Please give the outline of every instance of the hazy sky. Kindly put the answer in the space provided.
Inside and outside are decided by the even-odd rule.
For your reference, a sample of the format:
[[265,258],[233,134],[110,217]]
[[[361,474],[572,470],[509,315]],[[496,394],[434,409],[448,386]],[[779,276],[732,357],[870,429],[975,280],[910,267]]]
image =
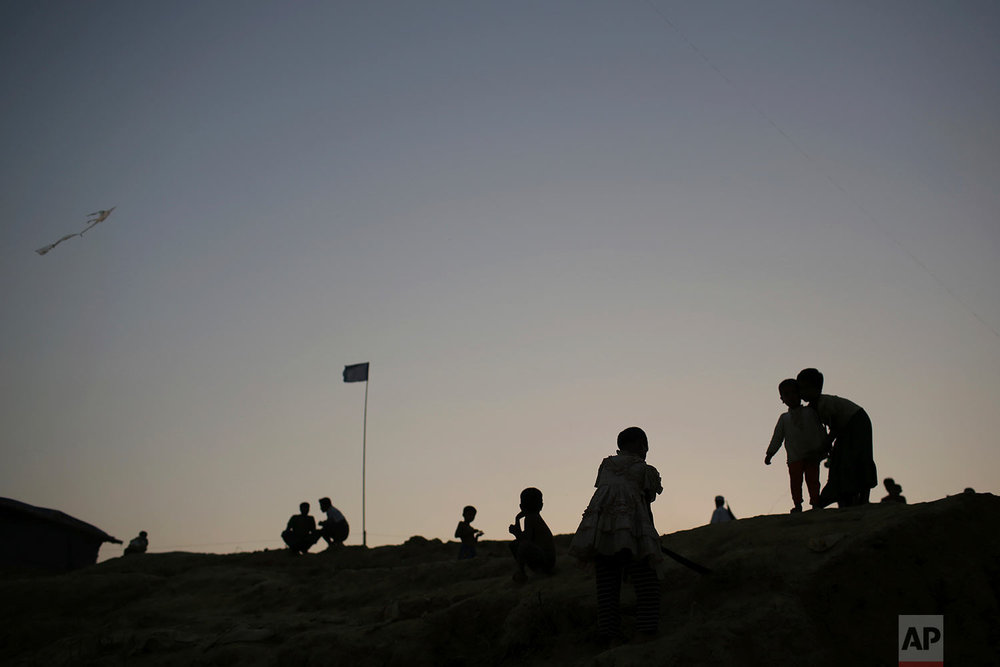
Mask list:
[[[279,532],[300,501],[329,495],[352,523],[351,543],[360,543],[363,385],[342,383],[343,365],[370,360],[367,442],[368,545],[398,543],[413,535],[450,539],[465,504],[476,504],[487,538],[504,539],[522,488],[536,485],[546,494],[543,515],[556,533],[574,531],[600,465],[624,426],[643,426],[666,490],[653,509],[664,534],[708,522],[716,493],[725,493],[738,517],[790,509],[783,453],[770,468],[761,459],[779,413],[777,382],[810,365],[826,373],[826,391],[860,403],[872,415],[879,477],[894,476],[911,502],[932,500],[965,488],[997,492],[1000,455],[995,417],[1000,381],[1000,8],[994,0],[518,2],[6,2],[0,5],[0,283],[0,495],[67,512],[126,540],[147,529],[152,550],[232,551],[280,546]],[[34,250],[84,227],[87,213],[117,205],[111,218],[41,257]]]

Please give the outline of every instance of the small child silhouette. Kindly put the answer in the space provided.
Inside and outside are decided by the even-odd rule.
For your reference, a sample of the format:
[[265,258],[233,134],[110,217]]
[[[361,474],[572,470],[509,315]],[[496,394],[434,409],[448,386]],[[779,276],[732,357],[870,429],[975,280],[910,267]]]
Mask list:
[[815,409],[810,406],[803,406],[798,382],[793,379],[786,379],[778,384],[779,398],[789,409],[780,415],[765,455],[764,463],[770,466],[772,458],[784,443],[785,448],[792,500],[794,505],[791,512],[801,512],[803,503],[802,482],[804,477],[808,491],[810,504],[815,508],[819,506],[820,487],[819,480],[819,464],[826,446],[826,432]]
[[125,549],[124,551],[124,555],[128,555],[146,553],[148,546],[148,539],[146,531],[140,531],[137,537],[133,538]]
[[710,520],[710,524],[725,522],[736,520],[736,518],[732,512],[726,504],[725,498],[721,495],[717,495],[715,498],[715,508]]
[[[508,530],[516,539],[509,545],[517,562],[518,570],[513,577],[516,582],[526,581],[526,566],[537,572],[552,573],[555,565],[555,546],[551,531],[540,515],[543,504],[542,492],[536,488],[530,487],[523,490],[520,495],[520,511],[516,516],[514,522]],[[524,529],[519,525],[522,518],[524,519]]]
[[902,495],[902,487],[895,482],[893,478],[886,478],[884,481],[884,485],[888,495],[882,498],[880,502],[883,503],[888,503],[907,504],[906,497]]
[[483,535],[483,531],[478,530],[472,527],[471,522],[475,519],[477,512],[476,508],[470,505],[463,508],[463,520],[456,526],[455,537],[461,540],[461,544],[458,556],[459,560],[474,558],[476,555],[476,545],[479,537]]
[[602,460],[595,485],[596,489],[570,545],[570,553],[582,560],[594,562],[596,571],[598,634],[601,641],[616,641],[622,638],[620,604],[620,597],[623,575],[628,575],[634,587],[637,600],[637,628],[640,638],[647,639],[654,637],[658,627],[660,607],[660,593],[658,573],[662,565],[662,555],[659,537],[654,525],[650,504],[662,490],[660,475],[656,469],[645,462],[648,446],[646,434],[639,427],[629,427],[618,435],[618,453]]

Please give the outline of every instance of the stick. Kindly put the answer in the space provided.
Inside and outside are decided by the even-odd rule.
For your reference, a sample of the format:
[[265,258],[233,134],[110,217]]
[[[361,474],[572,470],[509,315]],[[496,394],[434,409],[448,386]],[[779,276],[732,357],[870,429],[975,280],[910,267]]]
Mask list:
[[[679,563],[703,575],[711,574],[712,571],[708,568],[692,561],[661,545],[660,546],[662,552]],[[651,501],[647,501],[647,509],[651,524],[653,521],[653,516],[651,506]]]
[[679,554],[661,545],[661,551],[665,554],[679,563],[703,575],[707,575],[712,573],[712,570],[704,566],[694,562]]

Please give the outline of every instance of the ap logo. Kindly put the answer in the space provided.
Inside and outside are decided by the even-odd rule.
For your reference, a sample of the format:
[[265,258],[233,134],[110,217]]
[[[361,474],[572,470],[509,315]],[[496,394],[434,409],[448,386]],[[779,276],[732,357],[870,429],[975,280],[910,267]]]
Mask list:
[[944,629],[943,616],[937,615],[899,615],[899,667],[943,667],[944,645]]

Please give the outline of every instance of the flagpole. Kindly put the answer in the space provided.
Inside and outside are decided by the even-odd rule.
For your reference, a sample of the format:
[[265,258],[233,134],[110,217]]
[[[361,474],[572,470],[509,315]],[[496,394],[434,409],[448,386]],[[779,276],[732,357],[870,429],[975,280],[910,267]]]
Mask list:
[[369,383],[366,378],[365,385],[366,387],[364,405],[363,432],[363,450],[362,473],[362,525],[363,547],[367,547],[366,538],[366,508],[365,501],[366,495],[365,490],[366,468],[366,433],[367,411],[367,405],[368,389]]
[[365,392],[363,426],[362,461],[362,546],[367,548],[366,513],[366,450],[367,428],[367,404],[369,383],[368,379],[370,362],[346,365],[343,372],[343,382],[365,382]]

